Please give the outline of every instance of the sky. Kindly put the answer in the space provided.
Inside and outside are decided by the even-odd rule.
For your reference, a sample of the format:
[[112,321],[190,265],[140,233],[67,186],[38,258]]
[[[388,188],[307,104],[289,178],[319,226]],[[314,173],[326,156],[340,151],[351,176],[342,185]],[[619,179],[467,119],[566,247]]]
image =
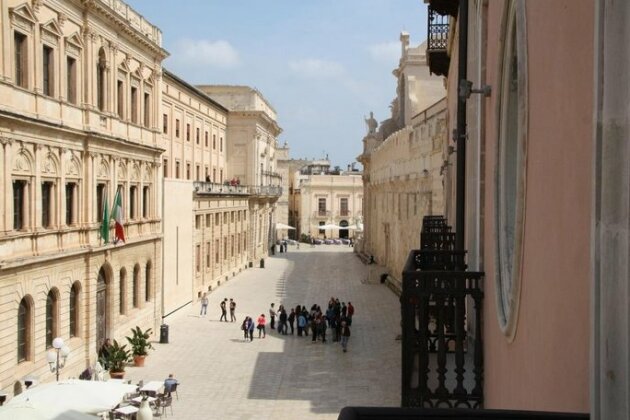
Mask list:
[[217,84],[246,85],[257,88],[277,111],[279,124],[284,131],[278,138],[279,144],[288,143],[291,158],[321,159],[327,155],[332,164],[345,168],[362,152],[362,139],[367,131],[364,119],[372,110],[378,122],[390,117],[389,105],[396,95],[396,81],[391,71],[397,67],[401,51],[399,38],[401,31],[409,32],[412,46],[416,46],[426,39],[426,5],[420,0],[126,0],[130,6],[163,31],[163,46],[171,55],[163,62],[163,66],[191,84]]

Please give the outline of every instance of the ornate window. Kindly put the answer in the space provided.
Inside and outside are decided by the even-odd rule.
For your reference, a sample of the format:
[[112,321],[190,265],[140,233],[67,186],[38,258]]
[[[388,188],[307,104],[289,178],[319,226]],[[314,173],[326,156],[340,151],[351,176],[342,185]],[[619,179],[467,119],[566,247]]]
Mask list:
[[43,90],[43,94],[47,96],[54,96],[55,93],[54,90],[55,75],[54,70],[55,66],[54,59],[54,49],[49,46],[44,44],[42,52],[42,71],[43,81],[42,86]]
[[26,204],[27,182],[23,180],[13,180],[13,226],[14,230],[21,230],[25,228],[25,217],[27,209]]
[[139,300],[140,290],[139,291],[140,285],[140,267],[137,263],[134,267],[133,276],[133,307],[135,308],[139,308],[140,304]]
[[120,269],[119,288],[119,313],[122,315],[126,314],[127,302],[127,287],[126,270],[124,267]]
[[25,296],[20,302],[18,309],[17,324],[17,355],[18,363],[25,361],[30,360],[32,333],[32,306],[30,296]]
[[75,58],[68,56],[66,59],[66,91],[67,101],[73,104],[77,104],[77,61]]
[[97,67],[97,106],[100,111],[105,111],[106,103],[107,77],[106,73],[107,69],[107,64],[105,52],[102,47],[99,51]]
[[27,36],[17,31],[14,34],[14,51],[15,55],[14,59],[15,71],[15,85],[25,88],[28,88],[28,64],[29,66],[28,57]]
[[515,337],[520,296],[523,231],[525,212],[527,137],[527,67],[525,9],[523,0],[512,0],[506,9],[503,27],[503,56],[500,65],[500,86],[498,108],[497,162],[495,184],[495,230],[497,237],[495,250],[496,260],[496,269],[495,278],[497,289],[496,298],[499,322],[502,331],[510,341]]
[[76,281],[72,286],[70,290],[69,303],[69,337],[75,337],[79,336],[79,315],[80,284]]
[[145,268],[145,302],[149,302],[153,293],[152,286],[152,264],[150,260],[146,265]]
[[58,293],[56,289],[51,289],[47,295],[46,304],[46,314],[45,325],[46,329],[45,333],[46,343],[46,348],[52,347],[52,343],[54,338],[58,336]]

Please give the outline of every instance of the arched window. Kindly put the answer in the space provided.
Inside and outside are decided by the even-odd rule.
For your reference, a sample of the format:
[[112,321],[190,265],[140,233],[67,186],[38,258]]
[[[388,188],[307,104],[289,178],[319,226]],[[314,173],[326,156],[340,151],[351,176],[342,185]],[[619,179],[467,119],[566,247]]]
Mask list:
[[152,265],[150,261],[146,263],[145,274],[145,302],[149,302],[152,294],[151,281],[152,269]]
[[120,273],[119,296],[119,312],[121,315],[126,313],[127,301],[126,296],[127,296],[126,273],[126,269],[121,267]]
[[105,52],[102,47],[99,51],[99,56],[97,66],[97,105],[100,111],[105,111],[105,102],[106,80],[106,69],[107,65]]
[[46,304],[46,348],[52,347],[52,343],[54,338],[58,336],[57,325],[58,327],[57,317],[58,319],[58,294],[56,289],[51,289],[47,295]]
[[21,301],[18,308],[17,349],[17,354],[18,362],[26,361],[30,359],[31,337],[32,306],[28,297],[24,297]]
[[139,290],[140,284],[139,280],[140,272],[140,267],[137,263],[134,267],[133,278],[133,304],[134,308],[138,308],[139,306]]
[[69,337],[75,337],[79,336],[79,306],[80,286],[81,285],[77,282],[72,285],[70,292],[69,307]]

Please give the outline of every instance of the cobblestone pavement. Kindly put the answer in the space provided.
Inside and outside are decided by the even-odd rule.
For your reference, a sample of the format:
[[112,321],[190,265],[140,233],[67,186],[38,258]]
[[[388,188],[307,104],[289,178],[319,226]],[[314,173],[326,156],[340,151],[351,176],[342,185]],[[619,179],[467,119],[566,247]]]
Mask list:
[[[366,284],[367,268],[352,252],[352,248],[339,245],[321,245],[313,248],[302,245],[299,251],[292,245],[288,252],[266,259],[266,268],[248,269],[217,288],[209,297],[208,316],[200,317],[198,303],[167,318],[170,330],[170,344],[155,344],[156,350],[151,351],[144,368],[128,368],[126,378],[135,381],[163,380],[171,372],[180,381],[179,400],[174,399],[172,419],[335,419],[343,406],[398,406],[400,402],[400,341],[394,340],[399,331],[399,306],[397,297],[382,284]],[[332,295],[346,302],[351,301],[356,308],[348,353],[343,353],[338,343],[312,343],[310,337],[284,336],[268,329],[266,338],[244,343],[239,325],[245,315],[256,317],[268,311],[271,302],[289,307],[319,303],[323,309]],[[219,322],[220,313],[219,304],[223,298],[235,298],[237,323]]]

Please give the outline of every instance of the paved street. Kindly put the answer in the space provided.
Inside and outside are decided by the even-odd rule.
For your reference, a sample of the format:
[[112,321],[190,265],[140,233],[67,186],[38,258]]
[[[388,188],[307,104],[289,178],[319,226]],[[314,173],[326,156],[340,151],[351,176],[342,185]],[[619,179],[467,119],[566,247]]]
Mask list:
[[[180,381],[179,400],[175,399],[173,409],[175,419],[335,419],[342,407],[349,405],[400,405],[400,342],[394,339],[399,332],[399,307],[397,297],[382,284],[366,284],[367,269],[353,253],[350,247],[338,245],[321,245],[314,248],[302,245],[300,251],[293,246],[285,253],[266,259],[266,268],[248,269],[221,286],[209,296],[208,317],[199,317],[199,303],[166,319],[170,329],[170,344],[164,345],[156,344],[143,368],[128,368],[126,378],[135,381],[163,380],[170,372]],[[324,311],[331,295],[345,302],[351,301],[356,308],[348,352],[344,354],[339,345],[330,340],[325,344],[318,342],[312,345],[310,337],[281,336],[267,328],[267,338],[243,343],[240,327],[244,315],[255,317],[268,312],[270,302],[291,307],[319,303]],[[233,298],[237,303],[237,323],[219,322],[220,313],[219,304],[223,298]]]

